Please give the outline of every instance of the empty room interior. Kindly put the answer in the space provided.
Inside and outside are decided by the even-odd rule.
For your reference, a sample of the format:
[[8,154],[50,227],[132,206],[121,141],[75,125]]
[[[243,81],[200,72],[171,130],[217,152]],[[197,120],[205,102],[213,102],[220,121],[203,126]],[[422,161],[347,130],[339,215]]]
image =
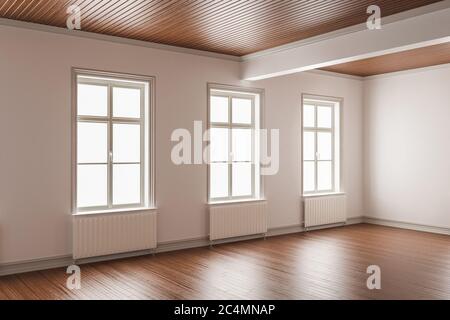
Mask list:
[[450,0],[241,1],[187,0],[132,1],[128,0],[0,0],[0,300],[450,300]]

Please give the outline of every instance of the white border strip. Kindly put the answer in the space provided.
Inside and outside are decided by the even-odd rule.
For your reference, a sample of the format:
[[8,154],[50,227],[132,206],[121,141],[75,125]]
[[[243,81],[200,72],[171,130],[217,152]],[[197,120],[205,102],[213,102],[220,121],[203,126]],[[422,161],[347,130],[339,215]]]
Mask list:
[[335,72],[317,69],[307,70],[302,73],[306,73],[317,74],[327,76],[344,78],[349,79],[361,81],[366,81],[378,79],[389,78],[398,76],[411,74],[430,71],[435,70],[450,68],[450,63],[444,63],[446,64],[441,64],[429,66],[403,70],[399,71],[388,72],[376,75],[368,76],[358,76]]
[[421,67],[412,69],[408,69],[400,71],[390,72],[372,76],[362,77],[362,81],[367,81],[377,79],[389,78],[398,76],[411,74],[430,71],[435,70],[441,69],[450,68],[450,63],[446,63],[448,64],[442,64],[424,67]]
[[241,61],[241,57],[224,54],[175,46],[126,38],[102,34],[77,30],[73,30],[52,26],[22,21],[3,18],[0,18],[0,26],[14,27],[28,29],[36,31],[46,32],[91,39],[129,45],[169,51],[186,54],[190,54],[194,55],[220,59],[239,62]]
[[393,220],[384,219],[368,217],[363,217],[363,222],[365,223],[384,226],[392,227],[417,231],[424,232],[433,233],[437,234],[450,235],[450,228],[441,227],[425,225],[412,223]]

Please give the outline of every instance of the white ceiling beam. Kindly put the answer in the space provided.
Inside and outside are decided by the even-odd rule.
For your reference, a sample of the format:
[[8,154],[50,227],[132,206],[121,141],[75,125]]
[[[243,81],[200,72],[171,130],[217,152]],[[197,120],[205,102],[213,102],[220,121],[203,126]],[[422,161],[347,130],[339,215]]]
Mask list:
[[[435,10],[414,16],[401,15],[402,20],[397,20],[392,17],[382,18],[382,30],[370,30],[359,25],[359,30],[344,34],[333,37],[325,35],[322,40],[304,43],[300,41],[295,45],[290,45],[243,57],[242,68],[242,79],[247,80],[257,80],[320,68],[336,64],[349,62],[381,55],[403,51],[450,41],[450,1],[442,1],[437,5],[428,7]],[[410,13],[415,13],[412,9]]]

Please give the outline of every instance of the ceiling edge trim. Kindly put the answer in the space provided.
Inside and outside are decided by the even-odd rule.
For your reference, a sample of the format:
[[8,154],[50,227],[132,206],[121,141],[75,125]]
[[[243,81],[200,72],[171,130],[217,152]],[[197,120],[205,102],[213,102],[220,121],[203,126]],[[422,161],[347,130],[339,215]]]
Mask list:
[[434,70],[450,68],[450,63],[445,63],[447,64],[442,64],[430,66],[404,70],[391,72],[375,75],[363,77],[362,78],[363,81],[367,81],[371,80],[387,78],[404,75],[422,72],[430,71]]
[[134,46],[138,46],[143,47],[160,50],[170,51],[178,53],[188,54],[237,62],[242,61],[242,57],[200,50],[174,46],[151,42],[131,39],[120,37],[89,32],[78,30],[71,30],[63,28],[41,24],[34,23],[4,18],[0,18],[0,26],[14,27],[38,31],[72,36],[116,43]]

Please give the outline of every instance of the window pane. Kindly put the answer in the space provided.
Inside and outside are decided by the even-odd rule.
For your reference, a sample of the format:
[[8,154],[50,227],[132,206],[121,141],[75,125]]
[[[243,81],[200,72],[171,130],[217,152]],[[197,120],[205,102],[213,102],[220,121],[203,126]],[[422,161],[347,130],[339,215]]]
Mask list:
[[232,163],[232,196],[248,196],[252,195],[252,167],[251,163]]
[[330,107],[322,106],[318,106],[317,109],[317,114],[318,120],[317,118],[318,123],[318,127],[325,128],[331,128],[332,124],[332,108]]
[[233,161],[252,161],[252,129],[232,129],[232,146],[233,158],[232,156]]
[[304,127],[315,127],[315,107],[312,105],[304,105],[303,108],[303,123]]
[[227,122],[229,121],[228,116],[228,97],[215,96],[211,96],[210,107],[210,121],[213,122]]
[[141,89],[128,88],[114,87],[113,90],[113,116],[115,117],[136,118],[140,118],[140,114],[141,112],[140,108],[141,104]]
[[306,160],[315,160],[315,133],[313,132],[304,132],[303,135],[303,159]]
[[332,162],[330,161],[319,161],[318,164],[318,190],[331,190],[332,188]]
[[77,206],[80,207],[107,206],[107,165],[77,165]]
[[248,99],[236,98],[232,98],[232,121],[233,123],[244,124],[251,124],[252,122],[252,100]]
[[304,161],[303,172],[303,191],[306,192],[310,192],[315,190],[315,169],[314,162],[312,161]]
[[113,161],[117,163],[118,162],[140,162],[140,125],[136,124],[113,124]]
[[227,128],[210,128],[210,161],[215,162],[228,161],[229,151],[229,136]]
[[133,204],[140,203],[140,164],[113,164],[113,205],[128,204]]
[[108,90],[107,86],[93,85],[82,84],[78,84],[77,95],[77,105],[78,115],[99,116],[107,116],[107,100]]
[[329,132],[319,132],[317,133],[318,145],[318,160],[332,160],[332,134]]
[[213,198],[228,197],[228,167],[229,167],[227,163],[212,163],[210,166],[210,197]]
[[77,131],[77,153],[78,163],[107,163],[107,123],[82,122],[78,122]]

